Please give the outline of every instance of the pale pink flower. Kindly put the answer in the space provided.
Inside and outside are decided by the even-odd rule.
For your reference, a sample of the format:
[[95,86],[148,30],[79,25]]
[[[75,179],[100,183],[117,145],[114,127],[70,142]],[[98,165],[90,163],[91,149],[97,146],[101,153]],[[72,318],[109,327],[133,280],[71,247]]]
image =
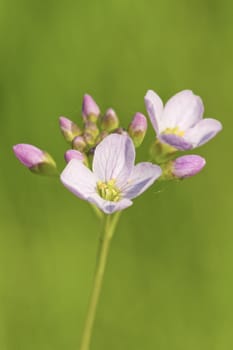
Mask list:
[[220,122],[214,119],[209,118],[203,119],[204,106],[200,97],[193,94],[193,92],[189,90],[185,90],[178,93],[169,99],[167,103],[163,107],[163,103],[159,96],[154,91],[149,90],[145,97],[145,104],[152,124],[159,140],[172,146],[180,150],[186,150],[195,148],[204,144],[214,137],[222,128],[222,126]]
[[132,140],[126,135],[111,134],[104,139],[96,148],[93,160],[93,169],[92,171],[81,162],[75,159],[71,160],[62,173],[61,178],[62,183],[72,192],[80,198],[94,204],[107,214],[122,210],[132,205],[132,199],[138,196],[145,191],[148,187],[152,185],[161,174],[161,167],[148,162],[145,162],[134,165],[135,157],[135,149]]

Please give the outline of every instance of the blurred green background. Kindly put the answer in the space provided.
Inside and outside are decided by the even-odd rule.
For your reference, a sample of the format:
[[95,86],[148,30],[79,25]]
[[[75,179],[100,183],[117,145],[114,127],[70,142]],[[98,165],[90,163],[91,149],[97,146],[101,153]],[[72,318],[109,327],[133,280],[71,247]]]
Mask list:
[[[184,182],[167,184],[161,187],[155,186],[135,201],[133,206],[124,213],[113,242],[96,321],[91,349],[132,350],[227,350],[233,348],[233,236],[232,213],[232,112],[233,44],[232,1],[206,0],[149,1],[113,0],[92,1],[28,0],[0,0],[0,109],[1,113],[0,142],[1,147],[0,188],[0,350],[51,350],[78,349],[93,275],[98,238],[99,225],[88,205],[71,194],[56,180],[33,175],[17,161],[12,152],[12,145],[21,142],[32,143],[50,152],[64,168],[63,152],[67,147],[58,129],[58,116],[65,115],[79,121],[82,97],[85,92],[92,94],[103,110],[112,105],[126,127],[135,111],[145,112],[143,97],[149,87],[158,92],[164,100],[182,89],[189,88],[202,97],[206,107],[205,116],[220,119],[225,129],[216,139],[196,151],[207,158],[207,166],[201,174]],[[147,139],[137,159],[146,159],[147,147],[154,135],[151,126]]]

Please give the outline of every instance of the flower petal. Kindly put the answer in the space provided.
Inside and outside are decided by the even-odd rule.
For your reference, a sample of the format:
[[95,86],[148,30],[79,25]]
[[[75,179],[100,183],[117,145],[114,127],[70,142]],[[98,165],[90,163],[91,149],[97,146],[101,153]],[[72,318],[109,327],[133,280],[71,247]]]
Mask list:
[[132,140],[128,136],[124,135],[115,134],[111,134],[105,138],[96,148],[93,161],[93,171],[100,180],[106,182],[112,179],[117,180],[117,185],[119,186],[124,183],[131,173],[134,165],[135,155],[135,149]]
[[146,94],[145,98],[144,98],[147,111],[151,121],[152,125],[156,132],[157,133],[159,133],[159,130],[161,121],[161,117],[163,110],[163,103],[159,96],[153,91],[151,90],[149,90]]
[[93,194],[88,198],[86,199],[90,202],[94,204],[105,213],[107,214],[111,214],[117,211],[120,211],[132,205],[133,203],[132,201],[126,198],[124,198],[117,202],[107,201],[102,198],[96,193],[94,194]]
[[166,143],[170,145],[179,150],[187,150],[192,149],[192,144],[190,143],[188,139],[187,140],[180,136],[173,134],[163,134],[159,137],[161,141]]
[[61,174],[60,178],[63,185],[67,188],[73,193],[80,198],[87,200],[88,197],[94,193],[96,193],[96,184],[97,180],[95,176],[83,163],[76,159],[72,159],[68,164]]
[[192,90],[184,90],[171,97],[168,101],[165,106],[162,121],[162,130],[165,130],[167,128],[173,128],[177,127],[181,130],[184,131],[193,126],[201,119],[203,115],[204,109],[203,103],[200,97],[193,94]]
[[127,183],[122,189],[123,192],[125,197],[130,199],[134,198],[138,196],[142,193],[150,186],[151,186],[162,173],[162,172],[161,168],[157,165],[147,162],[143,162],[138,164],[137,164],[134,168],[130,178]]
[[189,142],[193,145],[193,148],[200,146],[204,144],[214,137],[218,132],[222,130],[222,124],[218,121],[214,119],[208,118],[202,120],[192,128],[187,131],[184,137]]

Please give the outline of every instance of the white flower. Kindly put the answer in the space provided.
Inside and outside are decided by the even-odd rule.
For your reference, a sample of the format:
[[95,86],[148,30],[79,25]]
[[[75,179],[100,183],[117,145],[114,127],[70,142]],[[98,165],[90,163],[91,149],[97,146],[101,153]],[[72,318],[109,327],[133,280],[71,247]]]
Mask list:
[[156,179],[160,176],[162,172],[160,167],[149,162],[145,162],[134,165],[135,157],[135,149],[132,141],[127,135],[111,134],[104,139],[96,148],[93,161],[93,172],[80,161],[76,159],[72,159],[61,174],[61,181],[67,188],[77,196],[94,204],[104,212],[110,214],[116,211],[122,210],[132,205],[132,199],[138,196],[154,183]]
[[200,97],[193,94],[193,92],[189,90],[185,90],[178,93],[169,99],[167,103],[163,107],[163,103],[159,96],[154,91],[149,90],[145,97],[145,104],[152,124],[160,141],[168,144],[180,150],[186,150],[195,148],[204,144],[214,137],[222,128],[222,126],[220,122],[214,119],[209,118],[203,119],[204,106]]

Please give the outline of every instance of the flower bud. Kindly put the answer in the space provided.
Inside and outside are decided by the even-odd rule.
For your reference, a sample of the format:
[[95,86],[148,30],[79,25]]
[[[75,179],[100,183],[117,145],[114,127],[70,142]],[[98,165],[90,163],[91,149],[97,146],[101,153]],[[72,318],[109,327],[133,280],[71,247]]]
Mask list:
[[206,163],[205,159],[197,155],[186,155],[180,157],[173,161],[172,168],[172,174],[177,178],[182,178],[191,177],[195,175],[201,171],[205,165]]
[[194,176],[202,170],[206,163],[205,159],[197,155],[187,155],[179,157],[177,159],[168,161],[168,162],[162,165],[163,172],[161,178],[159,179],[164,180],[181,179]]
[[101,127],[102,129],[107,131],[110,132],[117,128],[118,128],[119,124],[119,120],[114,110],[110,108],[111,109],[108,109],[102,119],[101,123]]
[[57,174],[57,171],[56,164],[52,157],[46,152],[32,145],[28,144],[18,144],[12,147],[15,155],[23,165],[33,172],[37,174],[44,175],[53,175]]
[[87,120],[94,122],[96,122],[100,114],[100,110],[98,106],[91,96],[87,94],[85,94],[83,98],[82,110],[82,114],[85,122]]
[[84,160],[84,154],[79,151],[72,149],[66,151],[64,156],[67,163],[72,159],[76,159],[82,161]]
[[133,119],[128,128],[128,132],[134,143],[135,147],[139,147],[143,141],[144,138],[147,130],[147,121],[146,117],[142,114],[137,112],[133,118]]
[[73,122],[67,118],[62,116],[59,119],[60,128],[63,135],[66,141],[71,142],[77,136],[81,135],[82,132],[80,128]]
[[72,147],[76,150],[82,152],[84,152],[87,146],[87,144],[83,136],[78,136],[74,138],[72,142]]
[[88,166],[88,160],[86,155],[76,150],[71,149],[66,151],[64,156],[67,163],[69,163],[70,160],[75,159],[76,159],[82,162],[87,166]]
[[85,124],[84,132],[83,136],[88,145],[92,146],[96,144],[96,140],[98,135],[99,135],[99,129],[96,124],[90,121],[87,121]]

